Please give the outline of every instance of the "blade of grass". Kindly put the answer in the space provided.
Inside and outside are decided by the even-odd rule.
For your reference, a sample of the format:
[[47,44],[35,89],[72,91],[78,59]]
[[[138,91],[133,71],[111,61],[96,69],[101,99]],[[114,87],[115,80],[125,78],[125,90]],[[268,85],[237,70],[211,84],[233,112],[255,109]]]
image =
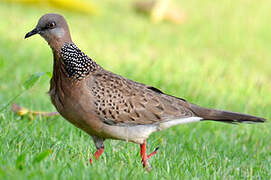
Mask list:
[[9,107],[11,103],[20,96],[26,91],[33,87],[38,81],[41,77],[42,76],[46,74],[49,78],[50,77],[53,75],[49,72],[38,72],[36,73],[31,75],[23,84],[23,90],[13,97],[0,109],[0,113],[7,109],[8,105]]

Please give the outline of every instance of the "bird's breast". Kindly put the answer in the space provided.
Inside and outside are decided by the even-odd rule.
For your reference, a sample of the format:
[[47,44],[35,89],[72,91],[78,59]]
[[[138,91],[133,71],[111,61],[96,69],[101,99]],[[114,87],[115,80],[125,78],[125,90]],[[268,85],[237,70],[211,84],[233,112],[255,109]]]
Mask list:
[[85,131],[91,135],[97,135],[102,127],[102,123],[97,115],[93,105],[93,98],[84,87],[84,81],[79,81],[77,82],[73,81],[66,77],[62,76],[52,78],[50,88],[49,94],[51,98],[52,103],[56,108],[59,113],[68,121],[77,127]]

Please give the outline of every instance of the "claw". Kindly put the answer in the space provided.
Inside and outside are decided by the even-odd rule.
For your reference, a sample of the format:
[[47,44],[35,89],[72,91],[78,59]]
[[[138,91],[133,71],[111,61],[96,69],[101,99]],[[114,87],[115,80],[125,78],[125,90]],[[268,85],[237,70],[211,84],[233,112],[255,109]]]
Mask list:
[[147,156],[148,159],[154,155],[156,154],[159,149],[159,147],[156,147],[154,151]]

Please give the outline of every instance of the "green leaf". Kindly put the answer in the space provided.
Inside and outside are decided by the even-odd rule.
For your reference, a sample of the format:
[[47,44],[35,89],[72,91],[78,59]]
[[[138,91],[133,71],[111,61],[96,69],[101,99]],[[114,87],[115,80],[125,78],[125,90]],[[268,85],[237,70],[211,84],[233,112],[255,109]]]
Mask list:
[[50,72],[46,72],[46,75],[50,78],[52,78],[52,73]]
[[33,161],[33,163],[39,163],[43,160],[47,158],[52,152],[50,149],[48,150],[46,150],[35,156],[35,157]]
[[24,82],[23,87],[27,90],[34,86],[40,78],[41,76],[45,74],[45,72],[38,72],[36,73],[31,75],[29,79]]
[[24,168],[25,164],[25,160],[26,154],[21,154],[21,155],[17,157],[16,164],[16,168],[22,170]]
[[17,98],[22,94],[23,94],[24,91],[21,91],[20,93],[16,95],[11,99],[7,102],[9,103],[7,103],[1,107],[0,108],[0,113],[6,109],[7,109],[8,106]]

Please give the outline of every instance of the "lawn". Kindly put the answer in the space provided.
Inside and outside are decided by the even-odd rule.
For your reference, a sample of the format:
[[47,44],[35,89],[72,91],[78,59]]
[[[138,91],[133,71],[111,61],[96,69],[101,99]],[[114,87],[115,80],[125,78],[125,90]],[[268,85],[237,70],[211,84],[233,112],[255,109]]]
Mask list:
[[[59,12],[65,16],[71,29],[73,40],[83,51],[106,69],[134,80],[154,86],[169,94],[184,98],[193,103],[208,107],[252,114],[271,119],[271,25],[269,20],[271,1],[267,0],[258,1],[250,0],[222,0],[218,1],[208,0],[174,1],[186,12],[187,18],[185,23],[181,25],[166,23],[154,24],[145,16],[137,14],[131,7],[132,1],[118,0],[95,1],[100,10],[99,16],[90,16],[46,8],[0,3],[0,107],[4,106],[7,102],[23,90],[22,85],[35,72],[52,72],[52,53],[46,42],[39,36],[24,40],[24,35],[35,26],[40,16],[48,12]],[[214,122],[205,122],[182,125],[160,132],[154,133],[148,140],[148,152],[160,145],[159,153],[150,160],[153,169],[149,174],[142,168],[139,145],[117,141],[106,140],[105,145],[105,152],[99,161],[94,161],[93,166],[88,165],[88,158],[96,151],[91,137],[59,117],[42,118],[37,116],[33,121],[26,117],[20,117],[11,112],[10,107],[0,114],[0,179],[194,179],[271,179],[271,123],[233,125]],[[49,88],[49,77],[43,76],[35,86],[21,95],[15,102],[31,109],[46,111],[55,111],[46,92]]]

